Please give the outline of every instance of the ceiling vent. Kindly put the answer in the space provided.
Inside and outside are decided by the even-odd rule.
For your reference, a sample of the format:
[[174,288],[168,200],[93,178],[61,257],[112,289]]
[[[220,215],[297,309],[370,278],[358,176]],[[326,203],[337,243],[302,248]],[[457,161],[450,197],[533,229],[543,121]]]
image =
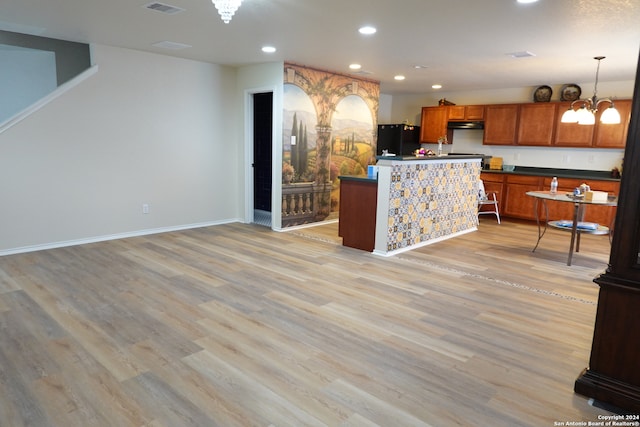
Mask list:
[[529,51],[521,51],[517,52],[507,53],[506,55],[510,56],[514,58],[518,58],[531,57],[536,56],[535,54]]
[[177,50],[189,48],[193,47],[190,45],[176,42],[168,41],[163,41],[152,44],[152,46],[166,49]]
[[184,11],[185,9],[170,5],[157,2],[153,2],[144,5],[145,8],[163,13],[168,14],[175,14]]

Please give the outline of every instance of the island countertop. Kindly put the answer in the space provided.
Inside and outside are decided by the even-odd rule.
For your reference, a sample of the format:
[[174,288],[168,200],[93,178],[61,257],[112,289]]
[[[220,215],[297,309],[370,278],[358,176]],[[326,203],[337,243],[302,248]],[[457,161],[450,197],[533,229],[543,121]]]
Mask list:
[[426,155],[422,156],[376,156],[376,160],[380,161],[381,160],[408,161],[432,161],[436,160],[457,159],[476,159],[485,157],[481,154],[446,154],[448,155],[436,156],[430,156]]

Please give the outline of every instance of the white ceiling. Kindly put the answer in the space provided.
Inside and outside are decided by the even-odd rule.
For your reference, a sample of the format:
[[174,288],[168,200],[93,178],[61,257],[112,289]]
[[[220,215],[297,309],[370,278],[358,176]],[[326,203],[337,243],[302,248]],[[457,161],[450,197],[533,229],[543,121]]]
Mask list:
[[[597,64],[593,57],[599,55],[607,56],[600,68],[600,82],[634,80],[640,46],[640,0],[544,0],[531,4],[519,4],[514,0],[245,0],[229,24],[223,24],[210,0],[158,0],[163,3],[183,8],[185,12],[169,15],[143,8],[150,0],[1,0],[0,5],[0,29],[74,41],[117,46],[233,66],[276,61],[289,61],[326,70],[349,73],[348,64],[355,62],[361,63],[366,77],[380,81],[382,94],[429,93],[433,83],[440,83],[446,91],[507,88],[586,82],[593,82]],[[168,50],[151,46],[161,40],[192,45],[187,50]],[[361,36],[356,29],[365,24],[376,26],[378,30],[374,36]],[[537,56],[515,59],[507,54],[529,50]],[[275,54],[263,54],[260,49],[267,44],[278,48]],[[397,82],[392,78],[397,74],[405,74],[406,81]],[[425,69],[415,69],[414,65],[424,65]],[[590,96],[592,88],[583,88]]]

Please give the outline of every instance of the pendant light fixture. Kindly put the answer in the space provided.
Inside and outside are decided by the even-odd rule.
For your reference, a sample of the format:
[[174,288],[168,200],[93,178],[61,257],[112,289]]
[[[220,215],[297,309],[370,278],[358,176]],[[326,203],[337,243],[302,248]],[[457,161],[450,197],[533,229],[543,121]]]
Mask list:
[[241,4],[243,0],[212,0],[212,1],[219,13],[222,19],[225,24],[229,23],[235,13]]
[[[591,98],[581,99],[573,101],[568,109],[563,115],[561,119],[561,123],[577,123],[583,125],[591,125],[595,124],[595,116],[599,105],[603,102],[609,102],[609,107],[600,115],[600,122],[604,124],[619,124],[621,121],[620,115],[613,102],[610,98],[597,99],[597,90],[600,61],[606,57],[602,56],[597,56],[593,58],[598,61],[595,80],[594,93]],[[574,110],[575,104],[582,104],[578,110]]]

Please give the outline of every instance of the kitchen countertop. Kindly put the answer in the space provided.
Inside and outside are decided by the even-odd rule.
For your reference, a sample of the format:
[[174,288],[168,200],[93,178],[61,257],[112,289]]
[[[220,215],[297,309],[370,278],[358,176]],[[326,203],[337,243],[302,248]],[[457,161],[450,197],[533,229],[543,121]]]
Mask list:
[[514,171],[510,172],[499,170],[482,169],[482,173],[495,173],[517,175],[553,176],[560,178],[590,179],[594,179],[606,181],[620,181],[620,178],[613,178],[611,175],[611,171],[597,171],[591,170],[569,169],[545,168],[536,167],[516,166]]

